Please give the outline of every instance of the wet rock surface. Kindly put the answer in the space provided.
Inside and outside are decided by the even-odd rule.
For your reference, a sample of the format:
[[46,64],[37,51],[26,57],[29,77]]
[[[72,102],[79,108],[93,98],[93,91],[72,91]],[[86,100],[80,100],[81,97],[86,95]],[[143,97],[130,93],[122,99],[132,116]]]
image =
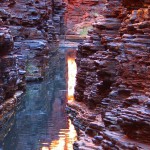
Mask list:
[[0,125],[2,129],[4,124],[6,124],[14,113],[14,109],[19,101],[18,97],[22,94],[25,89],[26,82],[41,81],[44,77],[48,67],[49,57],[50,52],[55,53],[57,48],[59,40],[59,36],[64,33],[64,15],[66,4],[62,1],[40,0],[1,0],[0,3],[0,110]]
[[[149,137],[150,120],[149,116],[150,114],[149,107],[149,67],[150,25],[149,27],[150,19],[150,1],[132,1],[124,0],[122,1],[117,0],[113,1],[102,1],[100,6],[105,6],[105,10],[101,7],[98,8],[102,10],[101,18],[96,20],[93,24],[93,29],[88,32],[88,37],[84,42],[79,45],[76,60],[78,68],[77,77],[76,76],[77,83],[75,90],[75,98],[76,102],[74,102],[68,106],[68,111],[77,129],[79,129],[79,141],[73,145],[75,149],[105,149],[118,150],[122,149],[131,150],[148,150],[150,146]],[[86,113],[90,113],[91,112],[92,116],[96,115],[96,118],[90,119]],[[97,116],[102,119],[97,120]],[[86,111],[87,106],[90,110]],[[81,105],[85,105],[83,109]]]

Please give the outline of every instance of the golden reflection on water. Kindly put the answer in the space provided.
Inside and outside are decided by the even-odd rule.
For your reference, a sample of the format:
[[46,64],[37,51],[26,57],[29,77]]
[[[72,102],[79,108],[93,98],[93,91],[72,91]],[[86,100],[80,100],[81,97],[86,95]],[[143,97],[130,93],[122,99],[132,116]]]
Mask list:
[[74,100],[74,89],[76,82],[77,67],[76,65],[75,58],[76,57],[68,57],[68,61],[67,59],[68,65],[68,102],[70,100]]
[[41,150],[73,150],[73,144],[77,139],[77,134],[73,125],[69,119],[69,129],[61,129],[59,133],[59,139],[57,140],[52,141],[50,145],[51,146],[43,146]]
[[[59,139],[57,140],[53,140],[50,144],[50,145],[47,143],[42,143],[42,145],[45,145],[40,149],[43,150],[73,150],[73,144],[77,139],[77,134],[75,129],[72,123],[71,124],[71,120],[68,120],[68,129],[60,129],[59,134]],[[73,51],[69,51],[69,53],[67,55],[67,76],[68,84],[67,82],[68,89],[67,96],[67,100],[70,101],[74,100],[74,89],[76,82],[77,66],[76,67],[75,56],[75,52]],[[58,108],[58,106],[59,104],[55,104],[57,105],[57,107],[54,108]],[[54,111],[60,111],[58,110],[54,109],[56,110]]]
[[49,147],[42,147],[42,150],[49,150]]

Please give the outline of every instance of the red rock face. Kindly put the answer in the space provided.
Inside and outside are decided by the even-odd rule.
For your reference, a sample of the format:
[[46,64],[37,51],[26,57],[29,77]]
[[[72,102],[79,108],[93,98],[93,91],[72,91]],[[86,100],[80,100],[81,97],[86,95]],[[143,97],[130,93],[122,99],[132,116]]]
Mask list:
[[[92,140],[98,147],[100,149],[147,149],[150,143],[149,130],[150,130],[149,117],[150,116],[149,109],[149,91],[149,73],[150,75],[149,65],[150,28],[149,24],[150,22],[150,5],[149,1],[136,1],[132,0],[130,1],[126,0],[122,1],[117,0],[115,1],[106,1],[102,3],[106,6],[105,10],[101,11],[102,13],[101,19],[97,19],[93,25],[94,29],[88,32],[89,38],[81,44],[79,45],[79,49],[77,53],[77,67],[78,65],[77,82],[75,96],[76,101],[82,102],[81,105],[84,103],[89,108],[93,109],[93,114],[100,114],[96,117],[102,117],[102,121],[95,119],[88,118],[88,113],[83,110],[81,111],[77,106],[73,106],[73,111],[77,112],[74,122],[76,126],[83,130],[94,139]],[[88,145],[81,136],[81,142],[75,144],[75,147],[82,148],[82,141],[88,148]],[[98,124],[103,125],[103,128],[98,128]],[[93,128],[92,121],[95,124]],[[96,147],[93,144],[93,149]],[[80,115],[81,113],[85,115]]]
[[65,17],[67,28],[66,34],[81,34],[77,31],[78,29],[79,28],[83,29],[81,28],[92,26],[92,22],[94,21],[94,13],[96,14],[98,12],[97,7],[99,3],[99,0],[76,0],[72,1],[66,0],[65,1],[67,4],[67,11],[65,15],[67,17]]

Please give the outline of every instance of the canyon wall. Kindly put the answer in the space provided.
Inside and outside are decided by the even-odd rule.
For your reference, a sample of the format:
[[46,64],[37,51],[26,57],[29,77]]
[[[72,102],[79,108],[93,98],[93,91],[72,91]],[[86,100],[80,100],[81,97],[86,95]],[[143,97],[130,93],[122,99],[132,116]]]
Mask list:
[[19,99],[18,98],[23,92],[25,89],[25,85],[26,81],[38,81],[43,79],[46,72],[48,68],[49,58],[49,53],[52,52],[54,53],[57,49],[56,48],[58,45],[59,40],[59,36],[64,33],[64,21],[63,17],[65,10],[65,4],[63,1],[51,0],[0,0],[0,114],[1,118],[0,123],[2,129],[6,123],[9,119],[13,115],[15,110],[14,108],[18,103]]
[[150,80],[149,54],[150,50],[150,0],[116,0],[112,1],[108,0],[103,1],[99,0],[99,9],[101,12],[93,25],[93,29],[89,30],[87,40],[80,44],[77,52],[77,56],[76,60],[78,68],[76,79],[77,83],[75,89],[75,98],[76,102],[68,104],[68,110],[73,121],[77,129],[79,129],[79,141],[74,144],[74,149],[86,149],[125,150],[148,150],[150,146],[150,137],[149,133],[150,127]]
[[66,28],[66,35],[74,35],[74,37],[80,38],[78,37],[80,36],[86,36],[87,34],[88,29],[92,28],[92,24],[96,19],[99,12],[99,0],[72,0],[74,1],[68,0],[63,0],[67,3],[65,16]]

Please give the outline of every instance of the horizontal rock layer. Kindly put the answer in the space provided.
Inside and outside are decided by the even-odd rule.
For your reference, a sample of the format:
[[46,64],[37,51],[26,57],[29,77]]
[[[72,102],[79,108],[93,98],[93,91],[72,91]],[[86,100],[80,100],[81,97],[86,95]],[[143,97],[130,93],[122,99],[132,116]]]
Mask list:
[[97,7],[101,4],[101,0],[72,0],[74,1],[68,0],[64,0],[67,4],[67,6],[65,16],[66,26],[67,30],[66,31],[66,35],[76,35],[74,37],[76,41],[76,36],[79,38],[80,36],[78,35],[84,36],[88,29],[92,27],[92,22],[94,22],[95,18],[97,15],[99,11],[99,7]]
[[0,3],[0,117],[0,124],[1,128],[5,127],[6,121],[7,123],[13,114],[14,116],[14,107],[18,104],[19,100],[18,97],[22,94],[25,89],[25,85],[26,81],[38,81],[43,79],[48,67],[49,62],[50,52],[55,52],[59,41],[59,36],[64,33],[64,14],[66,5],[63,1],[51,0],[1,0]]
[[[72,115],[71,116],[77,128],[84,131],[80,136],[80,141],[75,144],[75,149],[115,149],[125,149],[130,150],[139,149],[143,149],[147,150],[150,144],[149,139],[150,117],[149,119],[150,111],[149,102],[150,92],[149,85],[150,81],[149,76],[150,72],[149,67],[150,29],[150,2],[146,0],[142,1],[126,0],[121,1],[119,0],[113,1],[102,1],[99,7],[101,11],[101,18],[97,19],[95,23],[93,23],[93,29],[89,30],[87,40],[80,44],[78,49],[76,63],[77,61],[78,70],[76,80],[77,80],[77,84],[75,88],[75,100],[79,102],[79,105],[73,104],[69,107],[69,111]],[[78,107],[84,103],[88,108],[93,110],[92,112],[96,117],[94,120],[90,120],[84,115],[79,115],[78,110],[81,114],[85,114],[84,110],[80,111]],[[102,120],[97,120],[97,116],[102,118]],[[99,123],[103,125],[103,127],[99,127]],[[94,125],[90,124],[95,121]]]

